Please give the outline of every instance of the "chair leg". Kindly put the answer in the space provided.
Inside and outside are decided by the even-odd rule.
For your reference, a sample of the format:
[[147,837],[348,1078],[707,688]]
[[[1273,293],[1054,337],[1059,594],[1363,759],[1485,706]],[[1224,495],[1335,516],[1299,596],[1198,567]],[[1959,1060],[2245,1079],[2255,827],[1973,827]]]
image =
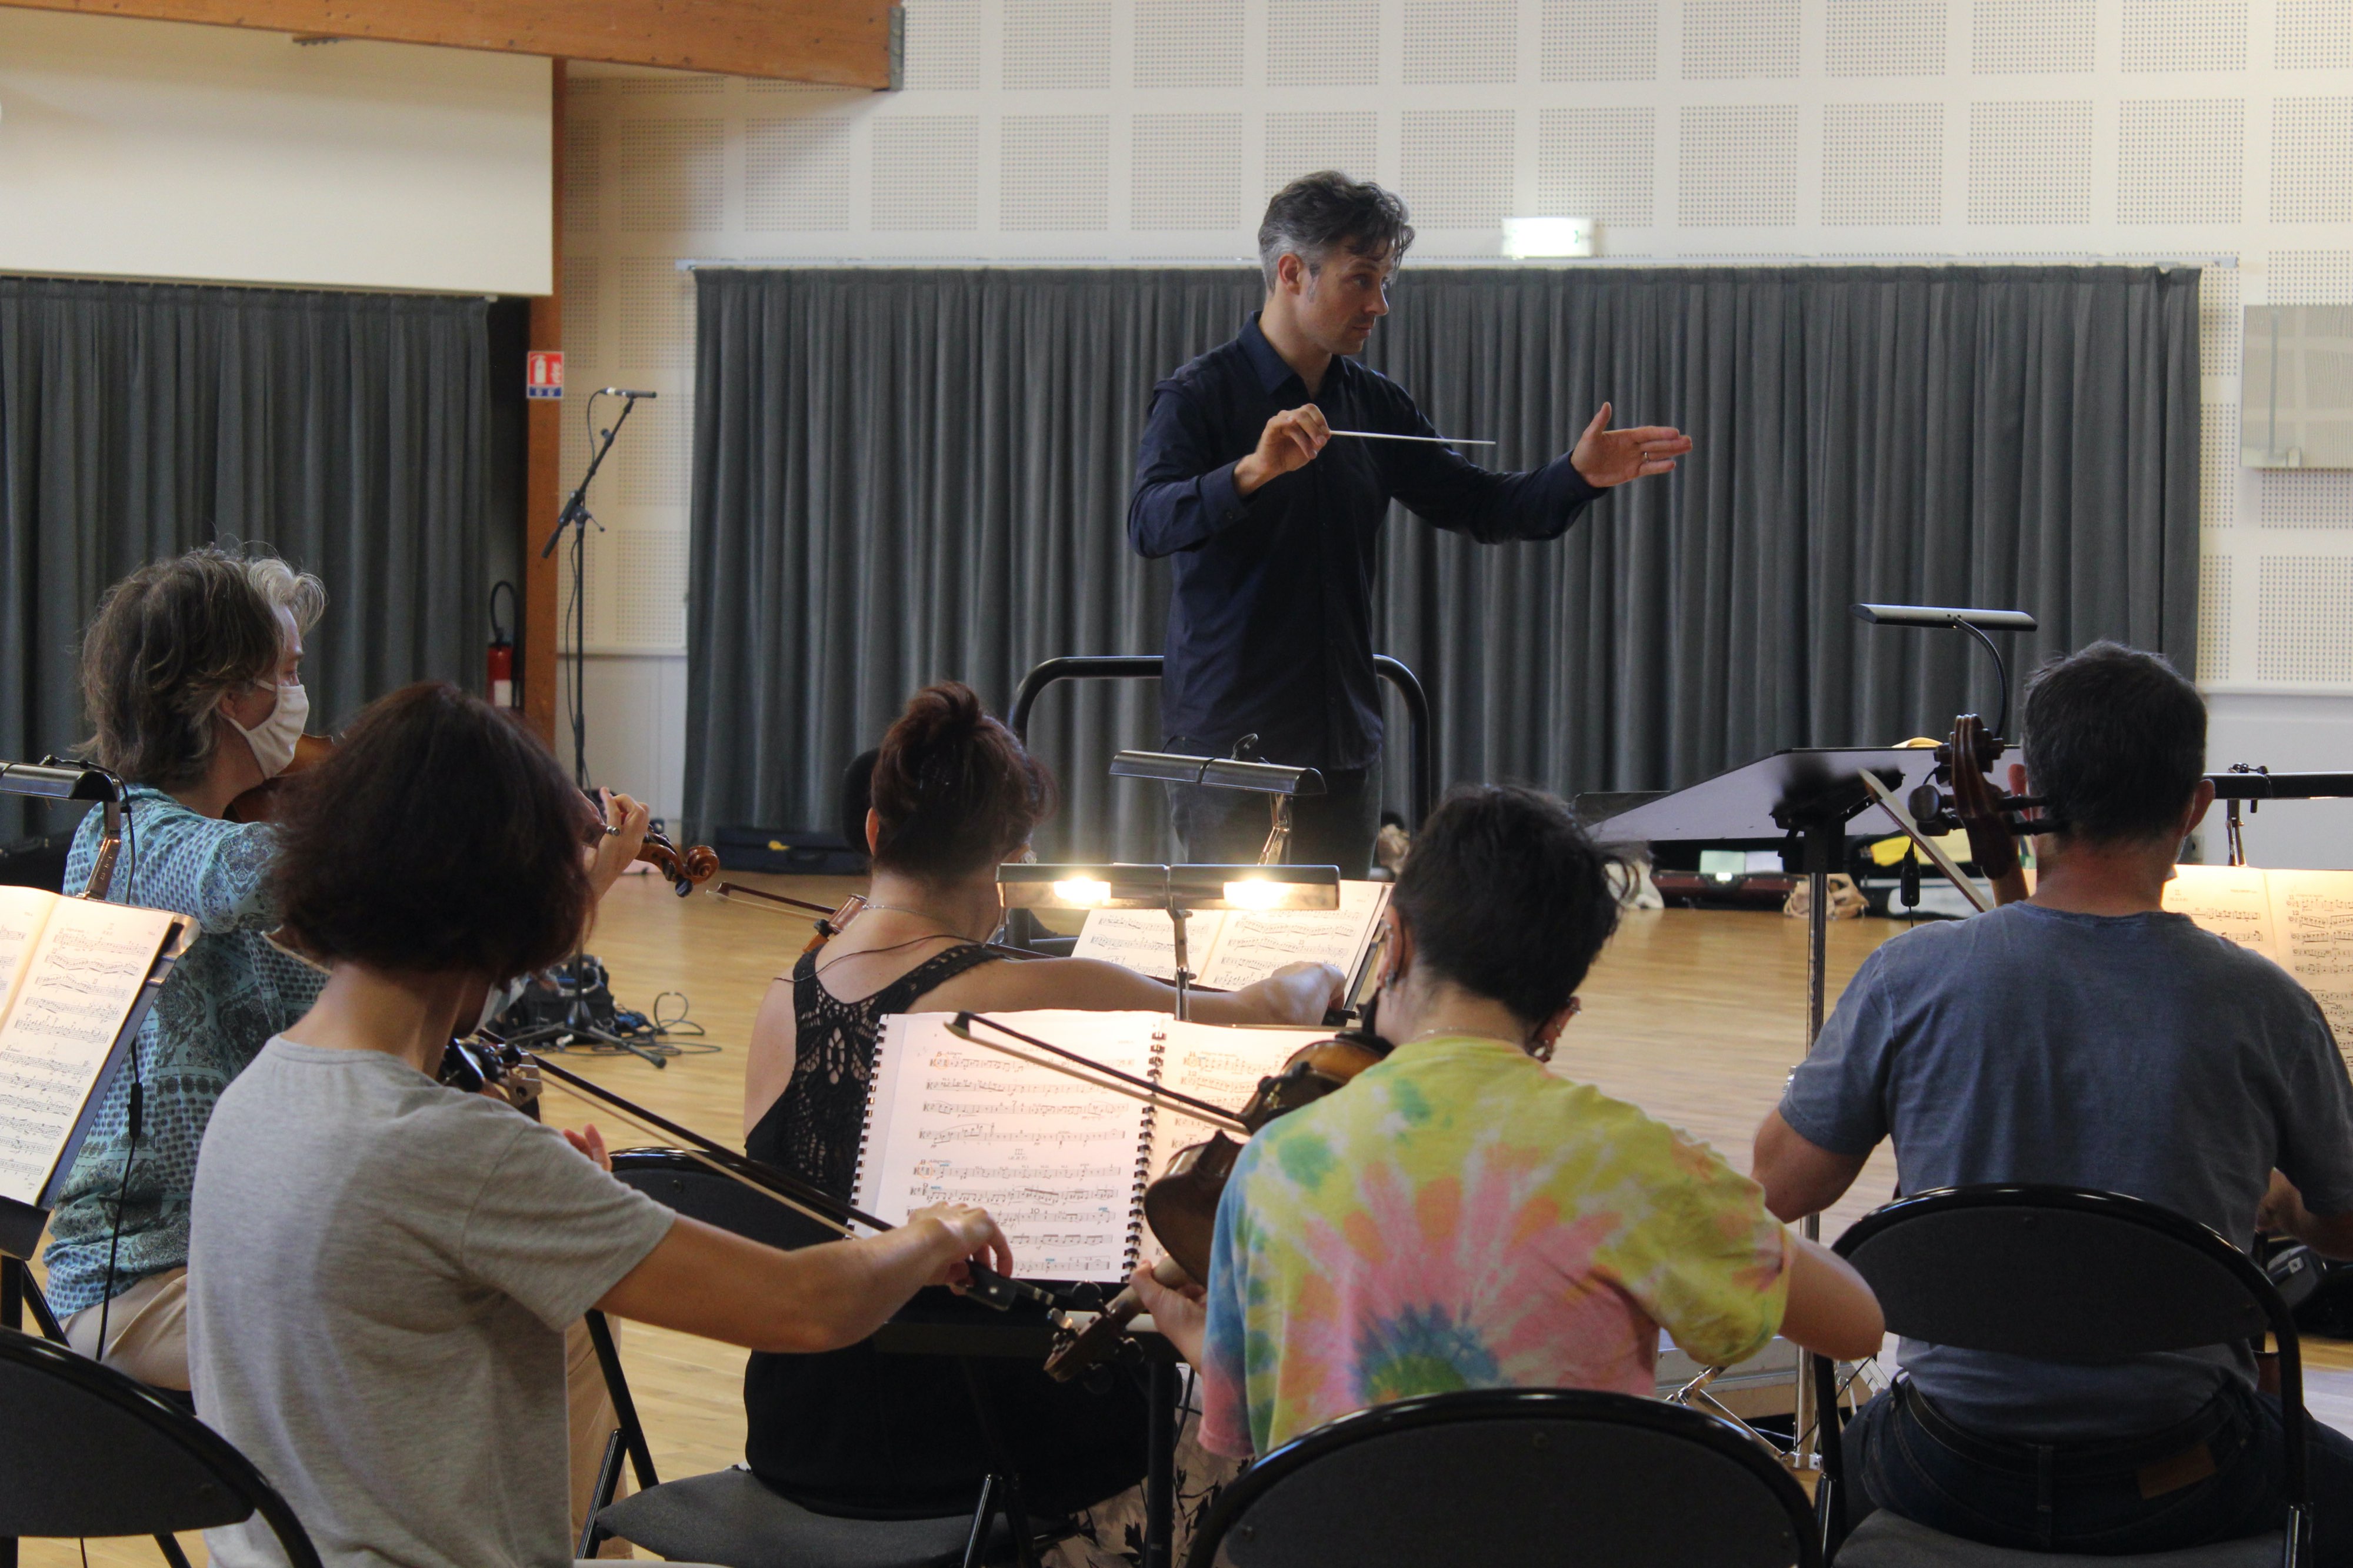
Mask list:
[[998,1491],[1000,1479],[993,1473],[984,1478],[961,1568],[983,1568],[989,1528],[999,1503]]
[[159,1533],[154,1538],[160,1551],[170,1568],[191,1568],[188,1561],[176,1541],[175,1537],[169,1533]]
[[966,1568],[975,1568],[985,1547],[989,1508],[1001,1509],[1006,1516],[1019,1568],[1037,1568],[1037,1559],[1026,1503],[1018,1471],[970,1359],[959,1357],[970,1400],[994,1472],[985,1479],[981,1499],[982,1512],[967,1542]]
[[617,1487],[624,1451],[624,1433],[617,1426],[609,1436],[575,1555],[576,1559],[586,1560],[595,1558],[598,1548],[608,1534],[598,1521],[601,1511],[611,1503]]
[[2291,1505],[2284,1537],[2283,1568],[2299,1568],[2309,1556],[2311,1522],[2308,1506],[2302,1504]]
[[652,1459],[617,1351],[610,1328],[603,1313],[593,1309],[584,1316],[627,1447],[639,1490],[649,1490],[659,1483]]

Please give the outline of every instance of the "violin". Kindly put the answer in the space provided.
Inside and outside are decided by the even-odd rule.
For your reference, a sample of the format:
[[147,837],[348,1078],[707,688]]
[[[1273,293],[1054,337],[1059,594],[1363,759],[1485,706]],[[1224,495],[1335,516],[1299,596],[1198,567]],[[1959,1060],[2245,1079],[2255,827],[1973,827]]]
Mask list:
[[681,851],[666,835],[649,829],[634,859],[649,864],[670,879],[678,897],[686,897],[722,869],[716,851],[707,845],[693,845]]
[[1936,835],[1966,829],[1972,858],[1993,888],[1998,903],[2015,902],[2027,895],[2015,839],[2051,832],[2060,826],[2042,796],[2008,795],[1988,777],[2005,750],[2003,739],[1991,733],[1976,714],[1957,715],[1950,738],[1935,749],[1936,766],[1930,778],[1912,791],[1908,805],[1922,833]]
[[335,743],[331,737],[306,733],[297,736],[294,755],[282,772],[234,797],[224,812],[225,820],[239,823],[275,822],[283,784],[290,779],[320,764],[332,753]]
[[[1282,1116],[1333,1093],[1388,1055],[1391,1047],[1374,1032],[1369,1003],[1358,1028],[1300,1047],[1277,1073],[1262,1078],[1246,1105],[1232,1113],[1166,1089],[973,1014],[960,1014],[950,1031],[964,1039],[1021,1054],[975,1035],[970,1028],[977,1022],[1031,1047],[1081,1065],[1100,1076],[1101,1086],[1151,1101],[1219,1128],[1208,1140],[1179,1149],[1162,1175],[1147,1184],[1143,1204],[1145,1218],[1165,1250],[1153,1276],[1171,1289],[1208,1279],[1217,1210],[1242,1146],[1229,1133],[1247,1137]],[[1052,1313],[1058,1334],[1044,1370],[1058,1381],[1071,1381],[1107,1359],[1133,1349],[1126,1327],[1143,1311],[1143,1300],[1133,1286],[1124,1288],[1089,1322],[1064,1310]]]

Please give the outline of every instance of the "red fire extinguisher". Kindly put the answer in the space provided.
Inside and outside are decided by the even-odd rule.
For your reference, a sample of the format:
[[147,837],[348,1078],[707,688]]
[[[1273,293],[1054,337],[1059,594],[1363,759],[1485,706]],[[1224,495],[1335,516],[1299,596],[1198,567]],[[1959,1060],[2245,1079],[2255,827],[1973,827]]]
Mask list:
[[513,618],[516,596],[513,584],[501,580],[493,585],[491,595],[491,637],[487,653],[487,687],[492,705],[501,707],[519,707],[519,694],[514,682],[514,645],[512,636],[498,616],[498,595],[501,589],[508,595],[510,618]]

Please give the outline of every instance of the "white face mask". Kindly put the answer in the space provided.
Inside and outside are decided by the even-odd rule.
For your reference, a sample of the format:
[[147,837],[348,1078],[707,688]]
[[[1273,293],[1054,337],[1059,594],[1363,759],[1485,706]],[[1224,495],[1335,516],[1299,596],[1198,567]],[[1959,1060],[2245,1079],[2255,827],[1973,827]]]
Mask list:
[[299,737],[303,733],[309,711],[306,689],[300,684],[277,686],[277,703],[267,719],[259,725],[248,730],[228,715],[228,721],[245,738],[265,779],[273,778],[283,773],[293,760]]

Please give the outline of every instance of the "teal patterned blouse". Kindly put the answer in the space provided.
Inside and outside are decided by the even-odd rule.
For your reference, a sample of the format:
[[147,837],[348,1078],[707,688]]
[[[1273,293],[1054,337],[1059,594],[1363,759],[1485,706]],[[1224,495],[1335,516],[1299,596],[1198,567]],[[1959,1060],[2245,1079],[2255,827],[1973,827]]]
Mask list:
[[[305,1014],[325,983],[323,973],[271,945],[264,934],[279,923],[268,880],[277,841],[273,827],[206,818],[155,789],[131,788],[125,841],[108,899],[191,915],[203,929],[160,992],[139,1036],[134,1063],[144,1087],[142,1132],[125,1184],[124,1162],[131,1071],[116,1073],[50,1219],[46,1294],[60,1317],[94,1306],[108,1294],[108,1269],[121,1194],[120,1242],[112,1264],[112,1294],[187,1261],[191,1193],[199,1145],[217,1097],[270,1038]],[[100,813],[92,810],[77,833],[68,861],[66,889],[79,893],[93,862]]]

